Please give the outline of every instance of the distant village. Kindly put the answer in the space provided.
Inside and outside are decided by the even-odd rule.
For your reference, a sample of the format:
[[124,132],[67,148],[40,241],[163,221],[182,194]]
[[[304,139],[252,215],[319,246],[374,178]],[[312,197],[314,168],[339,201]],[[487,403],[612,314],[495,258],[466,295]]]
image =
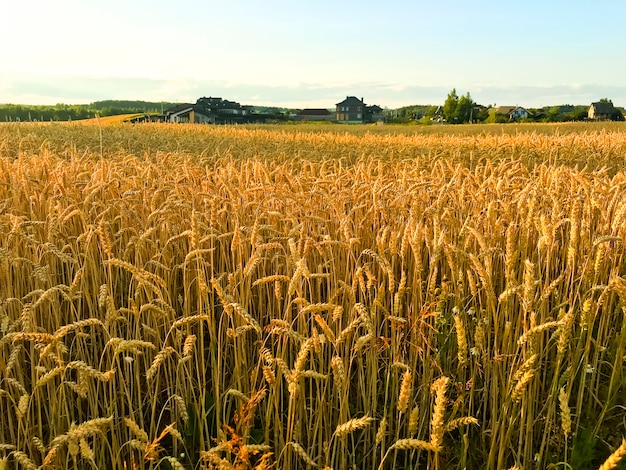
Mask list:
[[[279,117],[269,110],[258,110],[251,106],[244,106],[237,102],[214,97],[202,97],[194,104],[189,103],[181,104],[166,110],[162,115],[145,116],[144,119],[176,123],[219,124],[229,124],[263,122]],[[367,105],[362,98],[360,99],[354,96],[347,96],[344,100],[337,104],[334,111],[324,108],[315,108],[303,109],[287,115],[281,115],[282,118],[294,121],[306,121],[352,123],[376,123],[385,121],[383,110],[379,105]]]
[[[264,122],[279,117],[256,107],[242,105],[237,102],[215,97],[201,97],[195,104],[189,103],[180,104],[166,110],[162,114],[137,117],[136,121],[145,120],[177,123],[228,124]],[[288,120],[296,122],[327,122],[361,124],[380,124],[398,119],[398,114],[392,110],[385,110],[377,104],[368,105],[363,97],[347,96],[343,100],[335,104],[334,108],[308,108],[281,115],[279,120]],[[544,116],[542,111],[533,111],[520,106],[509,106],[487,107],[474,104],[471,122],[480,122],[489,120],[493,122],[520,122],[532,120],[540,121]],[[603,101],[591,103],[584,114],[579,119],[598,121],[624,121],[624,113],[614,106],[611,101]],[[412,119],[424,119],[425,117],[433,123],[442,123],[446,122],[442,107],[438,106],[427,115],[425,111],[421,117],[413,112]]]
[[218,97],[201,97],[194,103],[162,103],[112,100],[95,102],[88,105],[27,106],[21,105],[0,105],[0,120],[9,121],[56,121],[79,120],[105,116],[124,115],[125,122],[153,122],[217,124],[273,123],[282,122],[326,122],[349,124],[417,123],[421,124],[476,123],[595,121],[624,121],[625,109],[614,106],[610,100],[605,98],[587,105],[570,105],[548,106],[541,108],[528,108],[521,106],[483,106],[472,101],[468,96],[455,97],[456,101],[451,108],[448,101],[442,106],[424,105],[405,106],[397,109],[384,109],[377,104],[368,104],[363,97],[349,96],[329,108],[291,109],[242,105],[238,102]]

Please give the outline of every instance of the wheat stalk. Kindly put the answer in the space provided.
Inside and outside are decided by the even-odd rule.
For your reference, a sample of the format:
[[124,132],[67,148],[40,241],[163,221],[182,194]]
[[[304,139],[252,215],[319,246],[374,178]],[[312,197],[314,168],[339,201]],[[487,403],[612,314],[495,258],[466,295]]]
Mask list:
[[408,406],[409,401],[412,390],[412,374],[410,370],[406,370],[403,374],[400,389],[400,391],[398,399],[397,408],[400,413],[405,413]]
[[317,467],[317,464],[315,462],[308,454],[304,449],[301,444],[300,444],[296,442],[290,442],[289,444],[297,455],[308,465],[313,467]]
[[10,453],[14,458],[24,470],[37,470],[38,466],[31,460],[27,454],[19,450],[15,450]]
[[376,446],[377,446],[384,442],[387,430],[387,418],[385,417],[380,421],[379,425],[375,438],[375,442]]
[[534,377],[535,371],[533,370],[529,370],[523,374],[517,382],[513,388],[511,395],[511,399],[515,402],[517,402],[521,400],[524,391],[527,385],[532,379]]
[[465,366],[467,362],[467,352],[468,348],[467,343],[467,337],[465,332],[465,328],[462,321],[460,314],[457,313],[454,317],[455,328],[457,337],[457,347],[458,349],[457,354],[458,362],[461,367]]
[[564,435],[566,441],[571,432],[571,417],[569,405],[569,396],[564,387],[559,390],[559,396],[558,396],[560,408],[561,416],[561,425]]
[[159,368],[169,357],[175,355],[176,351],[171,346],[166,346],[156,355],[150,367],[146,372],[146,379],[152,381]]
[[141,442],[146,443],[149,441],[148,435],[135,421],[130,418],[125,417],[123,420],[126,425],[129,429]]
[[430,425],[430,443],[437,452],[441,449],[443,440],[443,435],[445,431],[444,421],[444,417],[446,406],[446,399],[445,395],[450,381],[448,377],[443,376],[433,382],[431,386],[431,393],[435,395],[435,400],[433,408],[433,412]]
[[599,470],[612,470],[616,468],[621,460],[626,456],[626,440],[622,440],[621,444],[607,459],[599,468]]
[[335,430],[334,435],[338,437],[342,437],[347,435],[353,432],[364,428],[370,425],[375,419],[368,416],[365,416],[361,418],[355,418],[337,426]]

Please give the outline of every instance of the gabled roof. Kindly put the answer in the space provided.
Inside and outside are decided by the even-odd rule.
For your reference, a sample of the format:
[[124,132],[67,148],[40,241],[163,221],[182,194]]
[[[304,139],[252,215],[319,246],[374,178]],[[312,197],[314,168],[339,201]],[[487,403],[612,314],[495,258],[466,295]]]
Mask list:
[[220,103],[224,100],[222,98],[218,97],[202,97],[197,100],[197,103],[202,102]]
[[240,109],[242,108],[241,104],[237,102],[224,99],[217,97],[203,97],[198,99],[196,105],[203,107],[217,108],[230,109]]
[[511,114],[517,107],[518,106],[500,106],[495,109],[495,114],[507,115],[507,116]]
[[342,105],[345,106],[349,106],[360,105],[364,106],[364,101],[360,100],[354,96],[347,96],[346,99],[341,102],[336,104],[338,106]]
[[189,103],[182,103],[166,110],[166,114],[173,114],[178,113],[182,111],[184,111],[190,108],[193,109],[194,105]]
[[593,102],[590,107],[593,107],[594,109],[595,114],[612,114],[616,112],[616,110],[613,104],[614,103],[608,102]]
[[373,113],[379,113],[384,110],[379,106],[377,105],[367,106],[368,111],[372,112]]

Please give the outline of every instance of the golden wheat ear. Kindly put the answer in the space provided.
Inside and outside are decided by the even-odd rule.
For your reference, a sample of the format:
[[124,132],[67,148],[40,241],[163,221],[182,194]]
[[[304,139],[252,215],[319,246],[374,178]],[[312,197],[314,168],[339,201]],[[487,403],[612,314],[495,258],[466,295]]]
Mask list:
[[600,467],[599,470],[611,470],[615,469],[626,455],[626,440],[623,440],[621,444],[608,458]]

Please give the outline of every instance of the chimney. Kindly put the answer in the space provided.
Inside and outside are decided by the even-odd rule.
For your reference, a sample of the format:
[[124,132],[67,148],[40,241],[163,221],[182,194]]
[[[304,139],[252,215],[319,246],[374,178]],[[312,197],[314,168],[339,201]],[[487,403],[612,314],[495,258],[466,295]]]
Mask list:
[[361,97],[361,100],[364,104],[364,99],[365,98]]

